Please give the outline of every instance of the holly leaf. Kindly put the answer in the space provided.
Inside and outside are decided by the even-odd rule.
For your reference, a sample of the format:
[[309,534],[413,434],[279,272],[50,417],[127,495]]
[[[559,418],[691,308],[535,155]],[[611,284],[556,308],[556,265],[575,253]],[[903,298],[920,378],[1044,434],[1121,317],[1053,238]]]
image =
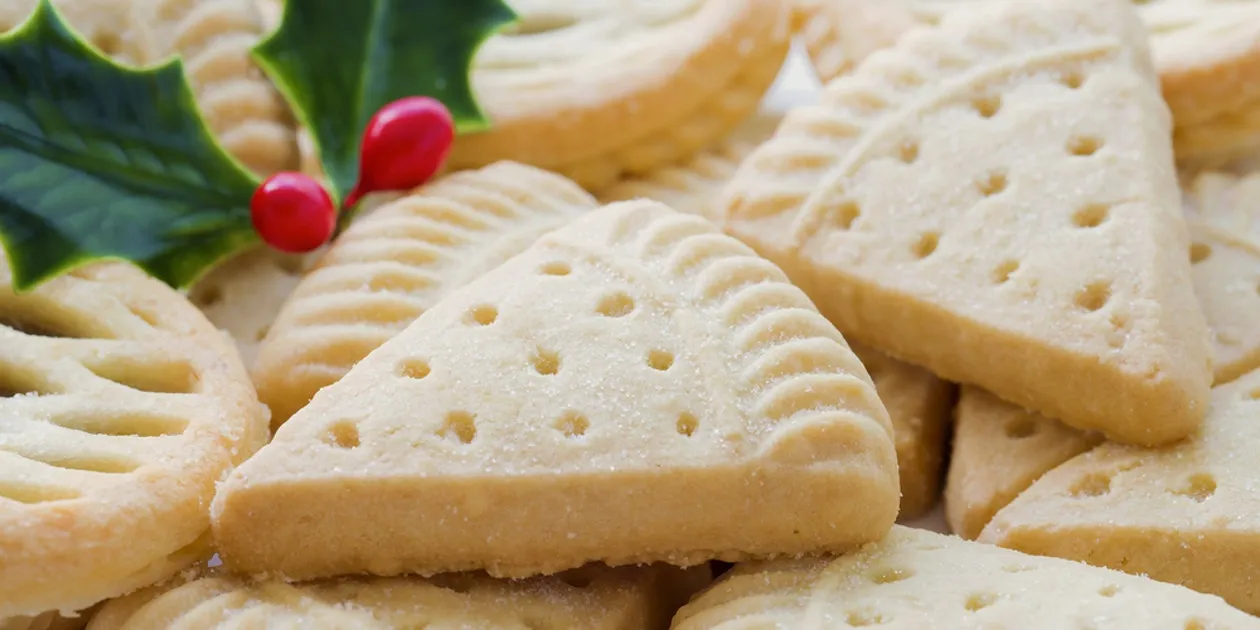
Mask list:
[[469,71],[478,47],[495,32],[516,20],[516,16],[502,0],[286,0],[279,28],[254,48],[255,60],[291,104],[300,123],[311,131],[326,176],[337,199],[344,199],[358,179],[360,142],[368,121],[382,106],[405,96],[430,96],[442,102],[452,114],[458,133],[481,130],[489,126],[470,86]]
[[149,69],[127,68],[107,59],[71,30],[47,0],[41,0],[25,23],[0,38],[0,240],[9,258],[15,290],[25,291],[58,274],[96,259],[128,259],[155,277],[175,287],[186,287],[219,260],[258,241],[249,216],[249,200],[257,183],[254,177],[218,145],[202,120],[178,59]]

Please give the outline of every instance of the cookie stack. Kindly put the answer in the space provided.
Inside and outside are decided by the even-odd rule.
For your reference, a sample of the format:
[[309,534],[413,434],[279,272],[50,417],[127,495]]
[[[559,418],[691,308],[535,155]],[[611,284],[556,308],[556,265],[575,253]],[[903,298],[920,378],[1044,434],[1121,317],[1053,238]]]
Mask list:
[[[1253,148],[1243,128],[1258,77],[1260,4],[1165,0],[1136,8],[1124,0],[993,0],[860,3],[841,0],[695,0],[648,7],[519,6],[526,24],[489,42],[478,59],[473,81],[497,123],[491,132],[459,138],[447,174],[419,189],[379,200],[321,253],[300,260],[253,251],[218,268],[185,297],[122,262],[84,266],[25,294],[12,291],[11,261],[0,260],[0,626],[34,628],[677,628],[1260,628],[1260,508],[1253,496],[1260,410],[1260,180],[1245,171]],[[163,1],[132,17],[122,55],[207,54],[267,30],[258,6],[238,0]],[[298,165],[301,130],[267,108],[226,110],[215,129],[240,159],[262,173]],[[757,109],[799,33],[828,84],[784,115]],[[270,86],[209,72],[198,98],[210,110],[219,84],[269,98]],[[931,513],[942,495],[950,536],[896,524]],[[94,24],[94,13],[65,2],[68,18]]]

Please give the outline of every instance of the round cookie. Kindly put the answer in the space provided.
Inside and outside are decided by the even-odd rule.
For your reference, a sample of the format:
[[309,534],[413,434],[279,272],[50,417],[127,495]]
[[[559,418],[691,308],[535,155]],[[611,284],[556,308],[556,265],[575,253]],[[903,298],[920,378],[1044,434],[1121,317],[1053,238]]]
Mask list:
[[487,41],[477,55],[472,77],[475,93],[492,121],[490,130],[458,137],[448,163],[454,169],[476,167],[506,159],[559,171],[592,191],[613,183],[622,174],[640,174],[686,158],[726,135],[757,108],[759,101],[777,75],[790,49],[792,4],[784,0],[674,0],[632,3],[596,1],[577,3],[548,0],[514,0],[509,3],[522,19],[513,28]]
[[131,266],[115,263],[94,264],[57,277],[26,294],[13,292],[9,264],[0,256],[0,430],[0,618],[37,615],[48,610],[74,611],[165,578],[207,554],[208,506],[220,477],[266,442],[267,417],[231,344],[180,295]]

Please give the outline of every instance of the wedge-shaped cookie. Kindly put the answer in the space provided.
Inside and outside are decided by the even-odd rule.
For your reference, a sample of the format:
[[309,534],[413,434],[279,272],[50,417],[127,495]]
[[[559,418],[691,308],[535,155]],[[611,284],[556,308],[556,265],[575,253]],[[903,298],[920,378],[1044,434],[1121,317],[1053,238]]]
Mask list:
[[664,561],[686,565],[706,560],[842,549],[881,537],[896,517],[898,480],[889,419],[869,377],[840,335],[778,268],[703,220],[646,200],[607,205],[544,237],[519,256],[450,294],[328,388],[278,430],[273,441],[223,483],[211,511],[224,563],[246,573],[276,573],[297,579],[361,572],[383,575],[481,569],[506,577],[561,571],[596,559],[616,564]]
[[231,345],[180,295],[128,265],[102,264],[81,268],[19,296],[12,291],[10,267],[0,256],[0,618],[37,615],[49,610],[75,611],[166,577],[203,554],[209,522],[207,508],[216,484],[232,466],[255,451],[267,438],[266,416]]
[[1100,429],[1119,441],[1160,444],[1185,437],[1202,423],[1211,376],[1206,325],[1195,301],[1169,146],[1169,118],[1154,86],[1142,27],[1131,7],[1119,0],[1039,0],[950,15],[937,29],[917,31],[827,86],[820,105],[792,110],[772,138],[746,159],[724,194],[725,229],[780,265],[845,334],[952,381],[974,384],[1080,428]]
[[997,512],[1045,473],[1073,457],[1089,450],[1101,442],[1101,436],[1092,432],[1083,432],[1046,417],[1001,400],[986,391],[972,387],[963,387],[955,411],[955,431],[945,496],[946,519],[953,532],[966,539],[974,539]]
[[755,110],[783,64],[791,43],[790,0],[686,0],[660,3],[510,2],[522,19],[515,27],[487,41],[476,56],[472,77],[475,92],[494,124],[488,131],[458,137],[448,160],[452,168],[479,167],[505,158],[562,172],[592,191],[610,185],[623,174],[641,174],[687,158],[723,137]]
[[187,581],[152,587],[110,602],[93,619],[87,630],[243,630],[266,627],[391,630],[401,628],[473,628],[489,630],[531,628],[577,628],[593,630],[659,630],[667,626],[671,615],[696,591],[711,580],[707,565],[685,570],[668,567],[642,567],[615,569],[591,566],[549,577],[514,581],[495,580],[482,574],[445,574],[426,581],[416,578],[355,578],[300,584],[256,582],[224,575],[211,575]]
[[1159,450],[1145,450],[1107,443],[1050,471],[996,515],[978,539],[1036,554],[1063,557],[1146,575],[1221,596],[1234,605],[1253,613],[1260,613],[1260,589],[1252,578],[1260,561],[1260,510],[1256,509],[1257,461],[1260,456],[1260,374],[1259,370],[1213,390],[1213,408],[1201,434],[1189,442]]
[[934,506],[939,496],[953,394],[951,385],[919,367],[898,361],[878,351],[853,342],[851,347],[867,369],[888,412],[892,423],[900,476],[901,499],[899,520],[913,519],[922,516]]
[[717,206],[718,196],[743,159],[761,143],[770,137],[781,119],[778,114],[760,113],[742,123],[731,135],[682,164],[660,168],[644,176],[629,178],[600,193],[600,200],[605,203],[640,198],[646,198],[662,202],[676,210],[700,215],[713,220],[718,219]]
[[[1150,48],[1164,96],[1175,118],[1174,146],[1179,159],[1196,167],[1216,165],[1260,148],[1260,4],[1252,0],[1134,0],[1150,35]],[[877,3],[858,0],[800,0],[808,19],[801,32],[816,70],[825,81],[851,70],[874,51],[893,45],[903,34],[917,27],[938,23],[947,13],[983,11],[986,4],[1004,4],[1012,0],[885,0]]]
[[339,380],[354,364],[412,322],[444,296],[525,249],[541,235],[596,207],[596,201],[576,184],[554,173],[505,161],[477,171],[465,171],[444,177],[372,212],[341,235],[295,289],[259,347],[259,357],[253,371],[261,398],[273,409],[273,424],[277,426],[306,404],[318,390]]
[[899,630],[950,628],[983,628],[1127,630],[1203,630],[1207,628],[1260,629],[1260,620],[1228,606],[1223,600],[1176,586],[1065,560],[1036,557],[939,534],[897,526],[884,540],[839,558],[806,558],[739,565],[677,613],[672,630],[732,630],[750,628],[844,628],[869,626]]
[[[1212,332],[1215,380],[1218,386],[1260,366],[1260,246],[1260,175],[1239,176],[1207,172],[1194,180],[1182,193],[1193,242],[1190,249],[1195,290]],[[1099,443],[1098,435],[1088,435],[1038,414],[999,400],[979,390],[966,391],[957,410],[956,429],[945,501],[947,517],[955,533],[973,539],[997,512],[1044,473]]]

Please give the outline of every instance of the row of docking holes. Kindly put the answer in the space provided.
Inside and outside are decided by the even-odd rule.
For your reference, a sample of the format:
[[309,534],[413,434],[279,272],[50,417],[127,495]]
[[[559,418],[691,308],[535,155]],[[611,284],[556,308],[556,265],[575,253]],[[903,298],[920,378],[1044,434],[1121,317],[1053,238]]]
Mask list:
[[[435,433],[439,438],[456,441],[461,444],[471,444],[477,437],[476,418],[474,414],[463,410],[448,411],[441,425]],[[343,420],[333,424],[328,431],[324,441],[333,446],[346,449],[357,448],[360,444],[360,436],[357,424],[350,420]],[[572,410],[566,410],[552,424],[552,428],[568,438],[582,438],[590,428],[590,422],[585,414]],[[689,412],[681,412],[675,420],[675,429],[679,435],[689,438],[693,436],[700,426],[696,416]]]
[[[442,426],[436,431],[439,437],[456,440],[467,445],[474,440],[477,432],[474,413],[456,410],[447,413]],[[605,294],[597,303],[595,312],[604,317],[624,317],[635,309],[634,299],[624,291]],[[571,410],[565,412],[552,424],[553,428],[571,438],[584,436],[590,427],[590,421],[584,414]],[[357,427],[353,421],[342,421],[333,425],[328,434],[328,443],[343,448],[357,447],[360,441]],[[539,347],[532,354],[531,361],[534,371],[541,376],[554,376],[561,370],[561,357],[557,352]],[[491,305],[481,304],[472,307],[466,314],[465,323],[474,326],[491,326],[498,320],[498,309]],[[422,359],[412,358],[399,365],[399,373],[404,378],[418,380],[426,378],[431,372],[430,364]],[[674,353],[654,348],[646,354],[645,361],[648,367],[657,371],[667,371],[674,365]],[[691,412],[683,412],[676,418],[675,429],[681,436],[690,437],[698,430],[699,420]],[[567,263],[553,262],[543,266],[543,272],[549,275],[567,275],[570,269]]]
[[[1071,217],[1074,226],[1083,229],[1100,227],[1108,218],[1109,208],[1106,204],[1089,203],[1076,210]],[[1069,139],[1064,149],[1070,156],[1087,157],[1096,154],[1105,145],[1103,140],[1093,135],[1077,135]],[[987,198],[1001,194],[1008,187],[1008,175],[1002,171],[993,171],[978,179],[975,184],[980,194]],[[861,214],[861,209],[856,201],[848,200],[833,210],[831,223],[843,230],[849,230]],[[938,231],[923,232],[911,246],[911,252],[917,260],[927,259],[937,250],[941,236]],[[971,105],[978,115],[987,119],[996,116],[1002,107],[1001,97],[996,94],[973,98]],[[1020,261],[1012,259],[1001,262],[991,273],[994,284],[1002,284],[1008,281],[1020,266]],[[919,158],[919,144],[914,141],[907,141],[898,146],[897,159],[906,164],[914,163]],[[1083,78],[1076,74],[1070,74],[1062,79],[1063,83],[1074,90],[1083,83]],[[1083,297],[1081,301],[1092,302],[1096,297]],[[1079,300],[1077,304],[1088,310],[1098,310],[1084,305]]]
[[[1111,492],[1112,480],[1117,474],[1130,471],[1139,465],[1135,462],[1130,462],[1113,471],[1097,471],[1089,473],[1076,481],[1068,490],[1069,495],[1079,498],[1103,496]],[[1213,475],[1203,472],[1198,472],[1189,475],[1181,485],[1167,489],[1168,493],[1190,498],[1197,502],[1203,502],[1217,491],[1217,483]],[[1021,440],[1035,436],[1039,431],[1040,425],[1027,417],[1019,417],[1007,422],[1004,428],[1006,437],[1013,440]],[[1260,386],[1245,392],[1243,396],[1244,400],[1260,401]]]
[[[914,569],[908,566],[882,565],[868,568],[863,575],[866,580],[877,585],[897,583],[914,577],[916,573]],[[867,608],[849,611],[845,618],[846,624],[852,627],[864,627],[884,624],[894,621],[892,616]],[[964,609],[969,612],[978,612],[998,603],[1004,597],[999,593],[985,590],[972,592],[967,595],[963,602]],[[1006,564],[1000,569],[1006,573],[1016,574],[1036,571],[1035,567],[1022,564]],[[1112,598],[1120,592],[1120,587],[1113,584],[1105,584],[1097,589],[1098,595],[1105,598]],[[1189,630],[1203,630],[1202,626],[1189,625],[1185,626]]]

